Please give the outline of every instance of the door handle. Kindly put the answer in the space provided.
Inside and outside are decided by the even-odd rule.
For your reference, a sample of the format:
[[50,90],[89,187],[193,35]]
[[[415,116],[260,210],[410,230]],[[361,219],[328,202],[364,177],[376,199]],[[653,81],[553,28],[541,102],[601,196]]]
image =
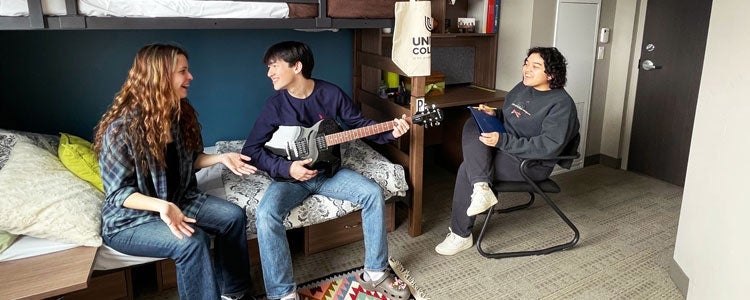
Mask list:
[[663,66],[655,65],[651,60],[645,59],[647,60],[643,60],[641,64],[641,68],[646,71],[648,71],[656,69],[661,69],[662,67]]

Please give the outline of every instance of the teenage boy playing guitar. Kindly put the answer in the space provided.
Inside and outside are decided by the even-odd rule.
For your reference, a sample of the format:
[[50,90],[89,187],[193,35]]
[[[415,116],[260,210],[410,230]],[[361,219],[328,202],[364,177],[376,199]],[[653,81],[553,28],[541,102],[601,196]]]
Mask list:
[[[283,221],[288,212],[311,194],[319,194],[338,199],[345,199],[362,207],[362,219],[365,244],[365,271],[356,277],[364,288],[380,292],[392,299],[407,299],[410,293],[408,287],[384,271],[388,265],[388,252],[385,221],[385,204],[381,189],[377,183],[354,171],[342,168],[329,176],[319,176],[318,170],[307,168],[312,159],[292,161],[271,152],[265,145],[280,126],[297,126],[310,127],[322,119],[337,119],[350,128],[359,128],[377,123],[363,117],[350,98],[338,87],[328,82],[311,78],[314,62],[312,51],[305,43],[286,41],[271,46],[266,52],[263,59],[268,68],[267,76],[271,79],[275,92],[266,102],[244,145],[242,153],[252,158],[253,164],[273,177],[290,180],[274,180],[267,189],[256,211],[258,239],[266,292],[269,299],[297,299],[296,286],[293,278],[291,257]],[[385,143],[401,136],[409,130],[409,125],[403,117],[393,121],[393,130],[370,136],[374,142]]]

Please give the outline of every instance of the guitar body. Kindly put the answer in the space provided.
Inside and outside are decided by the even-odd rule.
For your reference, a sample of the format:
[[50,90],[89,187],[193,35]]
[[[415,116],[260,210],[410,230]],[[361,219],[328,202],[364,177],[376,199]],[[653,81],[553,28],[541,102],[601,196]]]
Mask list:
[[[309,159],[313,160],[306,168],[317,170],[329,178],[339,170],[341,165],[339,144],[349,141],[393,130],[394,126],[393,121],[385,122],[349,130],[342,132],[340,127],[334,120],[325,119],[318,122],[309,128],[298,126],[280,126],[273,134],[271,139],[263,146],[273,153],[292,161]],[[425,106],[422,112],[407,118],[412,124],[421,125],[426,128],[439,125],[442,120],[442,111],[433,105]],[[276,180],[289,180],[281,177]]]
[[273,136],[271,140],[265,144],[265,148],[269,149],[272,153],[283,156],[287,159],[293,161],[299,160],[312,159],[312,162],[307,167],[318,171],[329,177],[333,176],[340,168],[341,164],[340,155],[340,145],[328,146],[325,141],[325,136],[342,131],[340,127],[334,120],[325,119],[320,121],[308,128],[297,126],[280,126]]

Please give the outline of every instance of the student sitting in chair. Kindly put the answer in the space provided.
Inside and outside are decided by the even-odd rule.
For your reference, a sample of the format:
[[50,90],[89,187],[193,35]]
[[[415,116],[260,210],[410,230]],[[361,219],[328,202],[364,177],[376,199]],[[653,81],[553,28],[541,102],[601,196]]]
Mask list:
[[[490,115],[500,118],[504,125],[506,133],[493,132],[481,133],[472,117],[465,123],[462,133],[463,162],[459,167],[454,189],[451,222],[448,235],[435,249],[437,253],[444,255],[452,255],[469,248],[473,245],[472,229],[476,216],[494,206],[498,201],[489,184],[494,181],[525,181],[519,170],[520,158],[553,158],[559,155],[571,139],[575,137],[579,130],[576,108],[572,98],[563,88],[566,82],[566,61],[563,55],[555,48],[536,47],[529,50],[522,66],[523,79],[507,95],[500,116],[496,109],[480,104],[479,109]],[[546,179],[551,173],[557,161],[551,160],[530,167],[530,178],[535,181]]]

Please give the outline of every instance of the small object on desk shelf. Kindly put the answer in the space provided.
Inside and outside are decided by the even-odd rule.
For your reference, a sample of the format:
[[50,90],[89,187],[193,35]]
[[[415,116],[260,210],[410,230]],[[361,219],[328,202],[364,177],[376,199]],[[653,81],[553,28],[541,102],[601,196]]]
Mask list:
[[[437,70],[433,70],[429,76],[425,78],[425,95],[430,96],[443,95],[445,92],[445,74]],[[405,81],[405,86],[406,90],[411,91],[411,78],[406,76]]]
[[402,105],[408,105],[410,101],[410,93],[405,89],[404,84],[402,81],[401,84],[398,88],[396,93],[395,96],[394,102],[397,104]]
[[430,30],[430,32],[435,32],[438,28],[439,24],[437,20],[437,18],[433,17],[430,19],[432,20],[431,23],[432,27],[428,30]]
[[399,74],[392,72],[385,71],[385,78],[387,86],[387,88],[397,88],[399,85]]
[[458,18],[457,25],[458,23],[459,32],[462,33],[474,33],[475,31],[475,25],[476,23],[475,18]]
[[390,28],[382,28],[382,32],[386,34],[388,34],[392,33],[392,29]]
[[378,96],[382,99],[387,99],[388,97],[387,91],[387,87],[385,83],[385,81],[381,81],[381,82],[378,88]]

